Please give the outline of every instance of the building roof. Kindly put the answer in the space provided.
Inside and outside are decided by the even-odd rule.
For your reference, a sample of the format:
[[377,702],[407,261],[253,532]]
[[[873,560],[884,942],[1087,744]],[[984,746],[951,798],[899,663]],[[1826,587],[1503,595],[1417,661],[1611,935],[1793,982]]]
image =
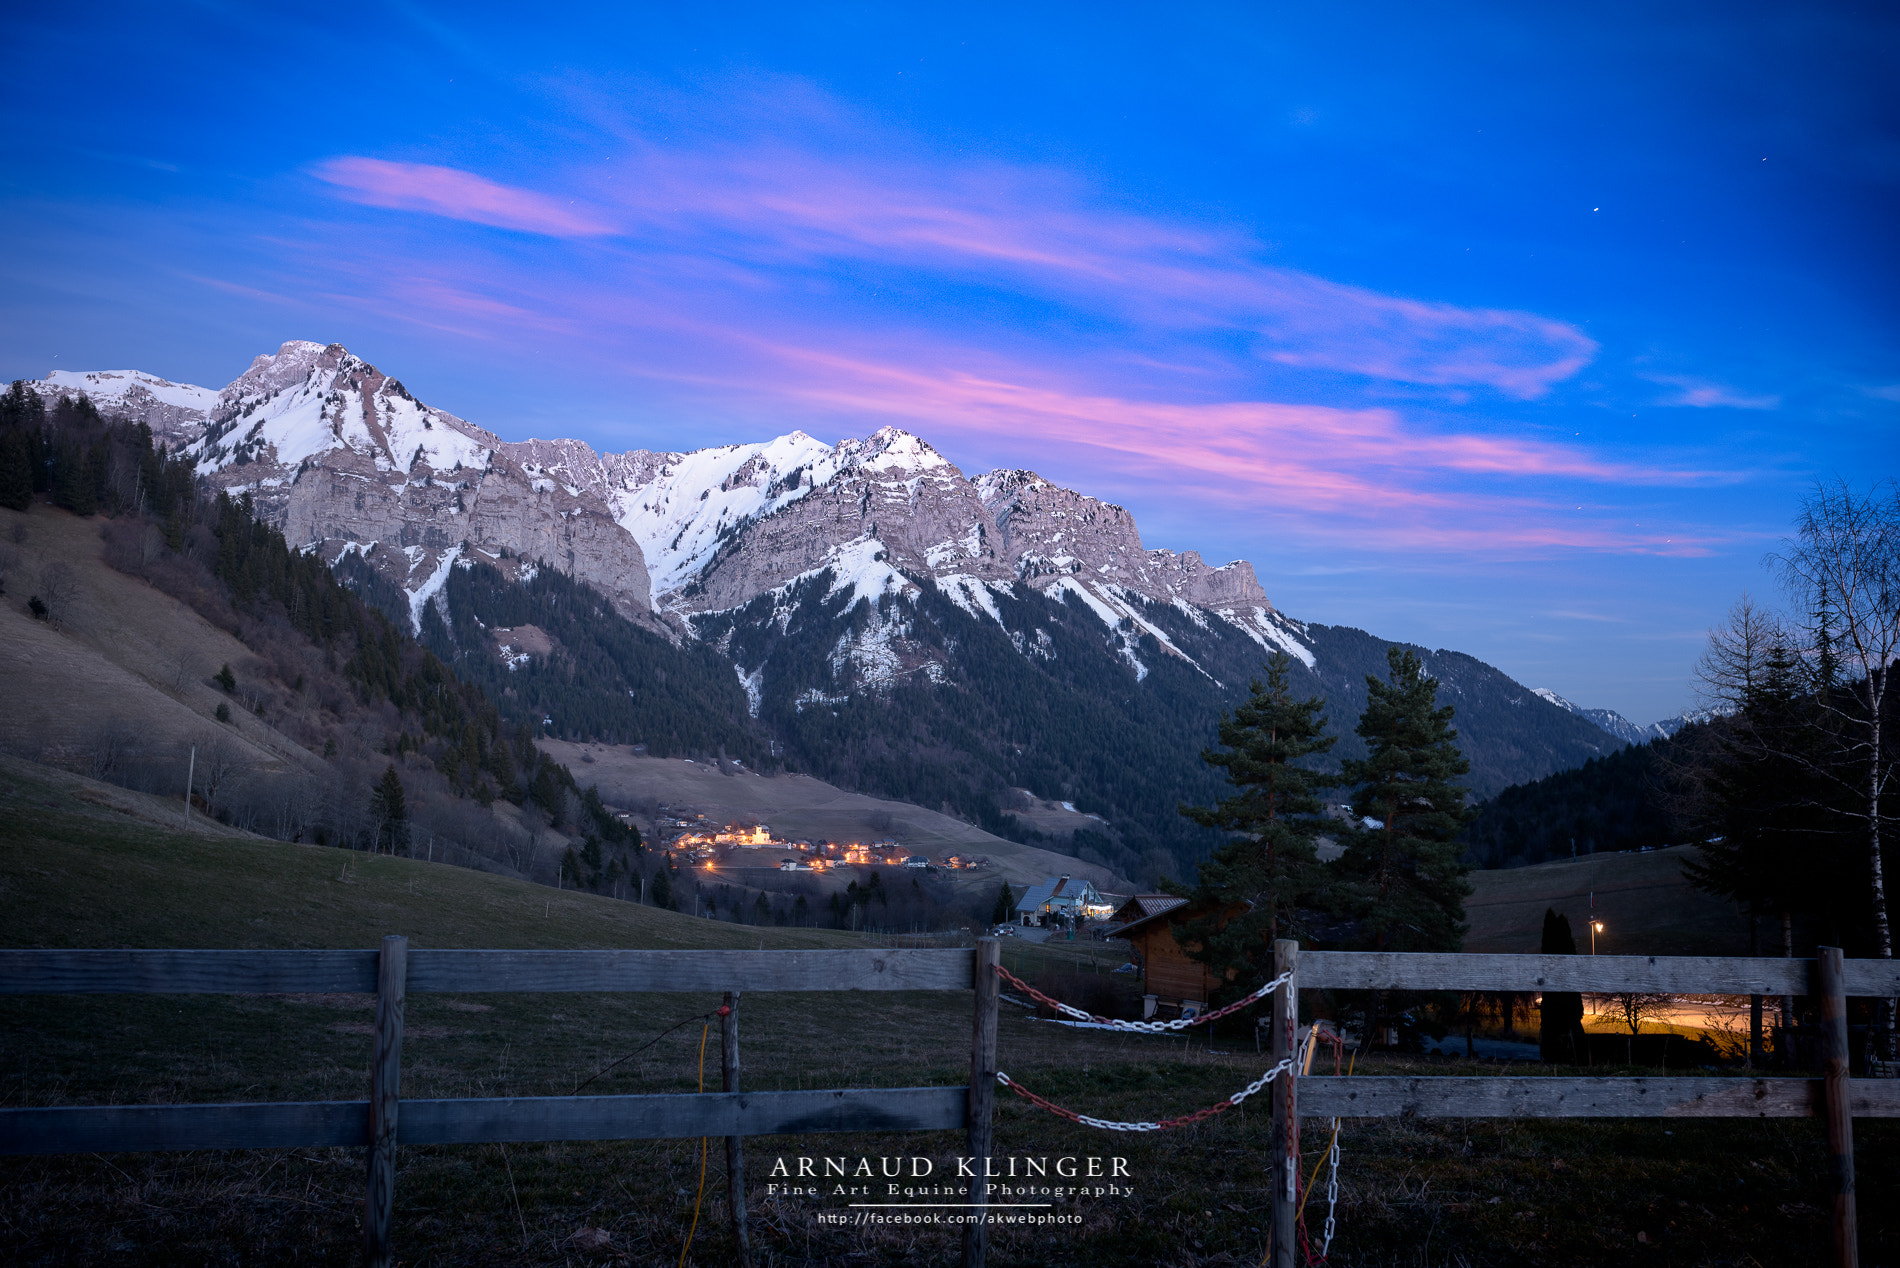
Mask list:
[[1187,899],[1174,895],[1158,893],[1133,895],[1117,909],[1112,919],[1131,924],[1151,917],[1186,903]]
[[1188,900],[1178,896],[1163,894],[1140,894],[1132,896],[1111,918],[1119,923],[1113,932],[1116,937],[1124,937],[1137,928],[1188,905]]
[[1042,884],[1030,887],[1015,906],[1017,911],[1036,912],[1042,905],[1055,901],[1080,902],[1096,892],[1090,882],[1084,878],[1074,878],[1066,875],[1047,879]]

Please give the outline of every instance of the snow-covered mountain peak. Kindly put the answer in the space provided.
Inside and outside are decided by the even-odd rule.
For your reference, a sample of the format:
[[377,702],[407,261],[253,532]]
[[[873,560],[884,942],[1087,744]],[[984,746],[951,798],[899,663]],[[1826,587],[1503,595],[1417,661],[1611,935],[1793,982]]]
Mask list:
[[493,435],[416,400],[402,384],[338,345],[289,340],[275,353],[257,357],[245,373],[223,390],[208,430],[193,450],[201,470],[214,471],[261,461],[290,471],[331,450],[345,449],[368,461],[378,472],[420,473],[423,478],[486,466],[499,442]]
[[843,441],[838,448],[842,451],[849,447],[858,465],[869,471],[888,473],[899,471],[917,473],[943,470],[960,477],[960,472],[926,441],[900,428],[888,425],[862,441]]
[[175,382],[137,370],[81,372],[54,370],[44,378],[27,384],[49,407],[62,397],[87,398],[100,412],[148,425],[159,439],[174,445],[194,440],[201,433],[210,414],[219,403],[219,391],[190,384]]
[[1675,719],[1640,727],[1613,710],[1582,707],[1546,688],[1533,688],[1532,694],[1555,706],[1591,722],[1609,734],[1628,743],[1635,744],[1668,736],[1681,726],[1680,720]]

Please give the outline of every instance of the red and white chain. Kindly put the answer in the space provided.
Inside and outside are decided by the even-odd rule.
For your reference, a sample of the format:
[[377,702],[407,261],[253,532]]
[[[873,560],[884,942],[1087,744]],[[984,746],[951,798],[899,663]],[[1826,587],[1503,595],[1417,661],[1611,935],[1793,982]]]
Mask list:
[[998,964],[996,973],[1034,999],[1074,1019],[1096,1023],[1114,1030],[1147,1033],[1162,1033],[1205,1024],[1255,1004],[1292,979],[1292,972],[1283,973],[1243,998],[1219,1009],[1189,1018],[1150,1022],[1121,1020],[1093,1014],[1055,999],[1037,990]]
[[1152,1132],[1184,1126],[1213,1117],[1238,1105],[1267,1086],[1272,1080],[1282,1074],[1290,1074],[1296,1066],[1292,1057],[1281,1061],[1249,1085],[1222,1101],[1181,1117],[1157,1121],[1119,1121],[1096,1118],[1057,1105],[1030,1091],[1001,1071],[996,1074],[998,1082],[1032,1103],[1058,1116],[1083,1125],[1104,1130],[1127,1132]]

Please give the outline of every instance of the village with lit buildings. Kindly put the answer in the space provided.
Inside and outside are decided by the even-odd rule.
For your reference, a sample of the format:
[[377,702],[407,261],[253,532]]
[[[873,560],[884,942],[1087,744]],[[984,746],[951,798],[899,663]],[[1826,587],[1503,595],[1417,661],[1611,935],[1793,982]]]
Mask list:
[[891,839],[847,842],[796,840],[777,837],[768,824],[714,823],[701,814],[687,818],[663,810],[656,822],[665,855],[676,865],[714,867],[721,863],[742,867],[773,867],[785,871],[822,873],[838,867],[903,867],[952,871],[981,870],[990,866],[988,858],[964,854],[951,854],[935,859],[913,852]]

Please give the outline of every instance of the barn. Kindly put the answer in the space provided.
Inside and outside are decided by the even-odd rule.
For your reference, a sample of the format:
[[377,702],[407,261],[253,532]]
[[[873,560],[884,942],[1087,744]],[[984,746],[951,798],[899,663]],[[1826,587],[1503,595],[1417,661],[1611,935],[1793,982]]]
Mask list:
[[1169,894],[1136,894],[1123,904],[1113,917],[1118,924],[1111,936],[1129,941],[1143,973],[1143,1018],[1152,1018],[1159,1014],[1190,1015],[1205,1009],[1217,984],[1208,966],[1192,958],[1174,935],[1178,925],[1205,916],[1212,908]]

